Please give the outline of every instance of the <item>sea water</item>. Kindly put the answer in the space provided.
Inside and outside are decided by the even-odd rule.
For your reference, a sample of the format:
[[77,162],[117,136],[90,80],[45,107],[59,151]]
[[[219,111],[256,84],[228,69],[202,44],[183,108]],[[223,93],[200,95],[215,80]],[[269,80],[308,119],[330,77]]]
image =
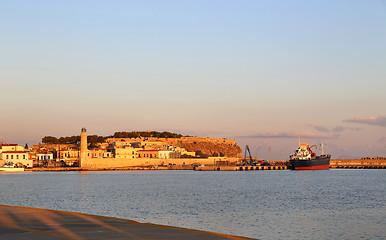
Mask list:
[[218,171],[214,172],[188,171],[115,171],[93,172],[44,172],[0,173],[0,204],[70,211],[135,220],[144,223],[152,223],[217,232],[222,233],[261,239],[386,239],[386,209],[385,205],[386,187],[386,170],[341,170],[309,171],[255,171],[233,172]]

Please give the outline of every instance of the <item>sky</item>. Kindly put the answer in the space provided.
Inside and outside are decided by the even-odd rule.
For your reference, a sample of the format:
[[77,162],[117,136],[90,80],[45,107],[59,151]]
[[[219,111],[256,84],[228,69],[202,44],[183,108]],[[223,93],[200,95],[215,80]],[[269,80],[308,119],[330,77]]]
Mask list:
[[305,0],[249,0],[231,1],[227,0],[161,1],[104,1],[88,0],[66,1],[42,1],[0,0],[0,142],[38,144],[44,136],[66,136],[79,135],[81,127],[86,127],[89,135],[111,135],[118,131],[137,131],[146,130],[169,131],[196,136],[235,139],[242,149],[248,144],[253,155],[260,159],[285,160],[298,147],[298,138],[311,144],[325,143],[325,150],[335,158],[386,156],[386,0],[327,0],[323,1]]

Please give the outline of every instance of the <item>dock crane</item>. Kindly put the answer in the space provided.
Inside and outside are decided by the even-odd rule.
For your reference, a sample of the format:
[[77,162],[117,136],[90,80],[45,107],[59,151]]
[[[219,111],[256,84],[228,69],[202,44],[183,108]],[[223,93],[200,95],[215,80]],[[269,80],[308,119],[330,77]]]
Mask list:
[[[254,166],[263,165],[269,165],[268,162],[256,159],[256,160],[252,158],[249,147],[250,146],[246,145],[245,150],[245,158],[243,158],[242,163],[242,165]],[[249,157],[247,157],[247,152],[248,154]]]

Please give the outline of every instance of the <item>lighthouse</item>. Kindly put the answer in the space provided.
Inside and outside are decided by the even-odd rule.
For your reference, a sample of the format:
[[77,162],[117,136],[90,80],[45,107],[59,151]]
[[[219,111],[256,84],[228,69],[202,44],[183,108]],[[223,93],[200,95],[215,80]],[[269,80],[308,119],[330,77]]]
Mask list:
[[87,148],[87,135],[86,128],[82,128],[81,131],[81,139],[80,148],[80,152],[79,167],[81,167],[82,159],[85,159],[87,156],[88,149]]

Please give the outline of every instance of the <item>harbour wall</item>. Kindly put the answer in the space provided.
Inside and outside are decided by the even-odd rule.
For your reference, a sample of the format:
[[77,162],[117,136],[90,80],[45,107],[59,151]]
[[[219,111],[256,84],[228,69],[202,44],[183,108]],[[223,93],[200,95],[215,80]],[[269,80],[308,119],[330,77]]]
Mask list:
[[[94,170],[103,169],[124,168],[133,167],[158,166],[160,165],[165,166],[170,166],[177,165],[175,166],[188,165],[211,165],[215,164],[215,160],[211,159],[189,158],[180,158],[176,159],[168,158],[170,159],[150,158],[137,158],[133,159],[123,158],[92,158],[86,157],[81,159],[81,168],[84,169]],[[238,158],[227,158],[226,160],[230,162],[234,162],[238,160]]]
[[380,169],[386,168],[386,159],[331,159],[330,162],[330,168],[382,168]]

